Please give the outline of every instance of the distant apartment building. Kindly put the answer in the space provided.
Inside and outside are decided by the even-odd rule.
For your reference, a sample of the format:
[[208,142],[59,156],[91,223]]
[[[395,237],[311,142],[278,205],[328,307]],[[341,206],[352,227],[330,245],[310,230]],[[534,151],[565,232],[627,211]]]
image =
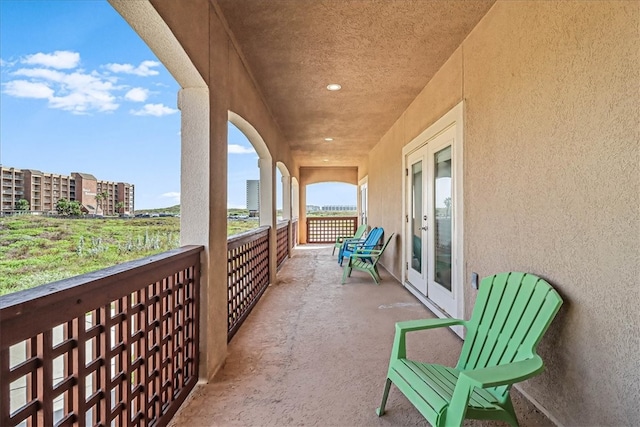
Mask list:
[[246,180],[246,199],[247,207],[250,216],[256,216],[259,214],[260,206],[260,180]]
[[356,206],[344,205],[324,205],[326,206],[322,206],[322,211],[356,211],[357,207]]
[[[134,212],[134,185],[126,183],[99,180],[90,174],[74,172],[69,176],[51,173],[30,169],[22,169],[0,166],[1,193],[0,212],[12,212],[16,210],[16,203],[23,198],[29,202],[29,210],[33,212],[55,212],[57,202],[62,198],[80,203],[84,212],[89,214],[106,215],[129,214]],[[97,194],[106,195],[105,199],[100,196],[96,198]]]

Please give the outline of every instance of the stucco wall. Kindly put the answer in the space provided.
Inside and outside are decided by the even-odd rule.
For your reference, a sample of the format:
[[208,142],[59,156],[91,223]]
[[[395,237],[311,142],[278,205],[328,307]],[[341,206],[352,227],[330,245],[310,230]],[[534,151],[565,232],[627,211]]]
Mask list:
[[381,262],[397,279],[401,279],[402,217],[402,181],[404,176],[402,168],[402,148],[430,125],[461,101],[462,97],[462,49],[458,48],[424,89],[370,153],[368,169],[369,197],[369,223],[373,226],[384,226],[386,236],[395,233],[396,237],[384,254]]
[[[638,361],[640,306],[640,173],[639,168],[640,2],[521,2],[499,1],[369,155],[370,224],[381,224],[389,231],[401,232],[402,147],[461,100],[465,100],[464,192],[465,278],[474,271],[483,276],[506,270],[530,271],[548,279],[564,297],[565,304],[539,348],[548,368],[545,373],[522,385],[522,389],[541,404],[557,421],[565,425],[639,425],[640,365]],[[382,261],[399,278],[401,274],[399,244]],[[475,299],[475,291],[465,286],[465,306],[468,317]]]

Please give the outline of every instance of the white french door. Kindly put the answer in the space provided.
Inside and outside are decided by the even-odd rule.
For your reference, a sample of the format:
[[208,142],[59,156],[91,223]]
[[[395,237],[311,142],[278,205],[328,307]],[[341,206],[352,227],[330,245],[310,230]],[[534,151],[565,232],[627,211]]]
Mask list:
[[453,125],[430,140],[424,145],[407,155],[406,164],[407,168],[406,179],[406,246],[406,280],[421,294],[450,316],[458,316],[458,303],[457,298],[461,298],[454,285],[455,274],[454,255],[459,244],[454,237],[456,199],[454,171],[458,169],[454,163],[454,153],[456,129]]
[[368,183],[366,178],[360,183],[360,224],[368,224]]

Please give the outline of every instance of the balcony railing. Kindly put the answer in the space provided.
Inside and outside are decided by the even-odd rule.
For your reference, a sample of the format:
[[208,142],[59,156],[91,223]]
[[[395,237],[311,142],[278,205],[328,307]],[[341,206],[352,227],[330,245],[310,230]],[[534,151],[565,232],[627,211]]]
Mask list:
[[232,338],[266,289],[269,284],[269,227],[268,226],[229,237],[227,243],[228,285],[228,341]]
[[279,268],[289,255],[289,229],[290,221],[283,221],[277,224],[277,267]]
[[342,236],[350,236],[354,234],[357,228],[357,217],[307,217],[307,243],[334,243],[337,237]]
[[0,426],[11,426],[25,424],[29,426],[112,425],[144,426],[166,425],[197,381],[199,345],[198,335],[200,258],[202,247],[189,246],[32,289],[0,297]]

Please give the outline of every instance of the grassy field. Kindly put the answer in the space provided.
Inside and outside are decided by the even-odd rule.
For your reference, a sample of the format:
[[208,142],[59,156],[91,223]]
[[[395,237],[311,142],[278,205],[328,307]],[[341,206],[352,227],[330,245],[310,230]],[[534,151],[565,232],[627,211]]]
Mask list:
[[[73,219],[25,215],[0,218],[0,295],[10,293],[107,267],[127,261],[141,258],[178,247],[180,239],[179,234],[180,218],[172,217],[124,219]],[[257,221],[228,221],[228,235],[236,234],[257,227]]]
[[[179,247],[180,239],[180,217],[163,217],[124,219],[116,218],[94,219],[76,219],[23,215],[8,217],[0,217],[0,295],[30,288],[132,260],[141,258]],[[234,235],[258,227],[258,218],[245,220],[227,220],[228,236]],[[355,216],[354,212],[313,212],[308,216]],[[167,208],[139,211],[149,213],[179,213],[179,205]],[[229,215],[247,216],[249,211],[238,209],[229,209]]]

